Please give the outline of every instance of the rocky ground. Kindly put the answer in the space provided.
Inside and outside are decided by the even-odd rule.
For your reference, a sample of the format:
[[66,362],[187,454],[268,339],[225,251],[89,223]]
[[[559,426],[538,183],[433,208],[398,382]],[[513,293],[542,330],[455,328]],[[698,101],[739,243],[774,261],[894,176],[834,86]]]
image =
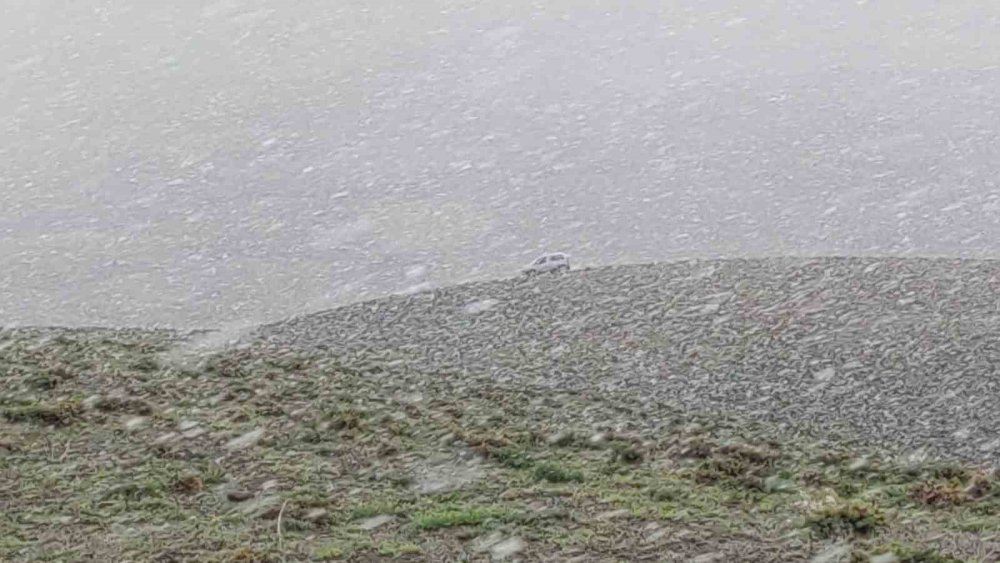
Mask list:
[[1000,262],[916,259],[823,259],[699,261],[583,270],[564,275],[471,284],[350,306],[262,328],[258,337],[279,348],[323,350],[352,361],[376,361],[399,373],[418,372],[442,377],[488,375],[492,381],[562,390],[614,392],[688,408],[745,415],[778,424],[834,426],[867,442],[912,453],[1000,461],[1000,379]]
[[700,262],[588,270],[530,280],[503,280],[366,303],[261,328],[236,347],[212,352],[212,335],[130,330],[21,329],[0,333],[0,560],[21,561],[701,561],[996,561],[1000,555],[1000,485],[992,447],[995,347],[989,333],[997,311],[990,296],[1000,264],[988,262],[829,260]]

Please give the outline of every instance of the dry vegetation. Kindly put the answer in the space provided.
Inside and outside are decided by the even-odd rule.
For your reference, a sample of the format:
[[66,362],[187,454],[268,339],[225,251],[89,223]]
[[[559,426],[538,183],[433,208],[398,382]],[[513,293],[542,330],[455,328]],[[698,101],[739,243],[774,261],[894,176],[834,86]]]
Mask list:
[[1000,480],[984,468],[940,462],[909,464],[827,439],[820,433],[785,430],[637,403],[611,394],[559,393],[524,385],[504,386],[471,374],[391,373],[376,363],[345,365],[336,356],[250,349],[231,351],[183,368],[165,362],[161,353],[176,343],[169,333],[89,331],[7,331],[0,338],[0,561],[276,561],[370,560],[749,561],[920,561],[995,560],[1000,550]]

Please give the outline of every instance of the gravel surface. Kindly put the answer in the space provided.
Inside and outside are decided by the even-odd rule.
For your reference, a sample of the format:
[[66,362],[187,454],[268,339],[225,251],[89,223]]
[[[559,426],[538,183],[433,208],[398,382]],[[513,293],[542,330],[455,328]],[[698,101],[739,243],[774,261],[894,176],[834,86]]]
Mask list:
[[700,261],[587,269],[564,274],[476,283],[352,305],[261,327],[254,335],[257,345],[332,351],[348,363],[440,377],[487,377],[498,382],[562,390],[596,390],[676,405],[693,411],[734,413],[773,423],[844,428],[866,443],[904,453],[990,462],[1000,460],[1000,411],[994,407],[1000,398],[1000,344],[995,336],[1000,319],[996,290],[1000,285],[1000,262],[941,259],[826,258]]

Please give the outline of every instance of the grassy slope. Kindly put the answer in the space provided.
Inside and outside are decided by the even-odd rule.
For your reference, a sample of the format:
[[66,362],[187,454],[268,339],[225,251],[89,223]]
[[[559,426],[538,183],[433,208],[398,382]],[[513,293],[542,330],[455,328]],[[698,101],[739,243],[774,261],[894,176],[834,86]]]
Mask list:
[[342,366],[333,358],[276,352],[231,352],[190,369],[165,367],[158,355],[170,345],[168,335],[71,331],[41,340],[31,335],[0,335],[0,560],[187,561],[427,560],[511,558],[592,561],[634,560],[805,561],[821,553],[833,560],[863,560],[892,551],[902,561],[984,560],[1000,548],[991,531],[1000,529],[1000,484],[995,475],[953,464],[901,464],[813,437],[659,407],[640,407],[624,398],[571,395],[500,386],[468,376],[389,373],[384,366]]

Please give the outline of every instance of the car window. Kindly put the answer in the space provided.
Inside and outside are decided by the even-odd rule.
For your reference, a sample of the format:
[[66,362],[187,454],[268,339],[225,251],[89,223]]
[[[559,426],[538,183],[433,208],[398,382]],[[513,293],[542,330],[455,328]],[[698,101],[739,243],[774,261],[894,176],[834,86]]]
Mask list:
[[545,262],[546,261],[546,257],[541,257],[535,261],[535,265],[539,265]]

